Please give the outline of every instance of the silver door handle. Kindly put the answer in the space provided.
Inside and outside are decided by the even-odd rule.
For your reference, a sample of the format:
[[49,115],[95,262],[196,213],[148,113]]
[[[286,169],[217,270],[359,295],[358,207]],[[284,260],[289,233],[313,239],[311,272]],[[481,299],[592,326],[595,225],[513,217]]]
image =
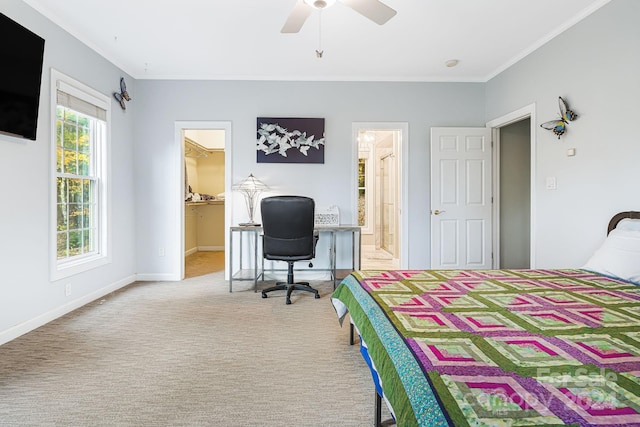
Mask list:
[[431,212],[435,215],[439,215],[447,211],[442,210],[442,211],[435,209],[437,210],[435,210]]

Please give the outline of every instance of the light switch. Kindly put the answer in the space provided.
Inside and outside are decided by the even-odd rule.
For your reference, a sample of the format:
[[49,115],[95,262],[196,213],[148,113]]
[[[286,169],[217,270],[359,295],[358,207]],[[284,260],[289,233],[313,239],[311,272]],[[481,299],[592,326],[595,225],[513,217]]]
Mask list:
[[569,148],[567,151],[567,156],[572,157],[570,156],[574,156],[576,155],[576,151],[575,148]]
[[556,190],[557,188],[557,184],[556,177],[547,177],[546,180],[546,189],[551,190]]

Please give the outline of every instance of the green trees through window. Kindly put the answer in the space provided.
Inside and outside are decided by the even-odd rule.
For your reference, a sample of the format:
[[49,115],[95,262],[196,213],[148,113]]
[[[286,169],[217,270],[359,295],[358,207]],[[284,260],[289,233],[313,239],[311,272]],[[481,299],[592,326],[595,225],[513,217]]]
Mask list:
[[95,127],[100,126],[100,122],[92,117],[84,115],[62,106],[56,106],[56,186],[57,232],[57,259],[62,260],[74,256],[96,252],[97,226],[97,186],[95,150],[95,137],[97,133]]

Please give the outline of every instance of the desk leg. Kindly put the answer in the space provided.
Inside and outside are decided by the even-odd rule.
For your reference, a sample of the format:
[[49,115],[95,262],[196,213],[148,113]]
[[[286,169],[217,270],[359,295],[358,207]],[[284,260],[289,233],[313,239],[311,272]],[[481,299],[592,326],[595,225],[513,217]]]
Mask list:
[[257,292],[258,270],[258,257],[257,259],[258,251],[258,232],[254,233],[254,293]]
[[232,290],[233,274],[234,274],[233,269],[233,232],[230,228],[229,235],[229,291],[231,294]]
[[331,231],[331,266],[332,272],[333,288],[335,291],[336,285],[336,233],[335,231]]
[[355,264],[356,258],[357,260],[357,265],[354,265],[356,271],[361,269],[361,230],[359,229],[353,233],[355,238],[355,233],[357,233],[357,246],[353,246],[358,249],[357,250],[357,257],[354,256],[353,260]]
[[[351,256],[352,264],[351,266],[352,270],[356,270],[360,268],[356,268],[356,230],[352,231],[352,252]],[[359,266],[359,261],[358,264]]]

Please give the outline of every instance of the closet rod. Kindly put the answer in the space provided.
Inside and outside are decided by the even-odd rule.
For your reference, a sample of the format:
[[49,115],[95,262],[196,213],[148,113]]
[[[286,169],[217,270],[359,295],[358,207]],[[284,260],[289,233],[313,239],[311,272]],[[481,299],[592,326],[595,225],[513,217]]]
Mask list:
[[187,137],[184,138],[185,144],[185,157],[199,158],[204,157],[208,157],[207,150],[199,144],[193,140]]

